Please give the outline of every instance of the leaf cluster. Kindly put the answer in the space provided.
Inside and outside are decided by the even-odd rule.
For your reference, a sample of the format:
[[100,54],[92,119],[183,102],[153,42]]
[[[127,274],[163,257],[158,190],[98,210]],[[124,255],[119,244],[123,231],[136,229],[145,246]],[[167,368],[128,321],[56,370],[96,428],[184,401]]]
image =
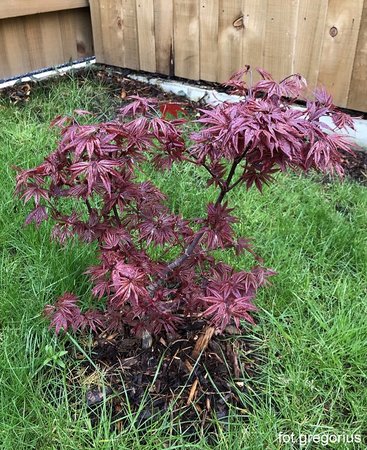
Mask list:
[[[260,191],[272,180],[275,172],[290,170],[333,172],[343,176],[343,152],[351,152],[351,142],[339,131],[353,126],[352,118],[337,109],[324,89],[317,89],[303,110],[292,108],[290,103],[303,98],[307,82],[298,74],[277,82],[265,70],[259,70],[262,80],[250,87],[243,78],[250,69],[248,67],[233,76],[226,84],[243,97],[236,103],[225,103],[199,110],[199,130],[188,134],[190,120],[169,117],[170,107],[153,98],[131,97],[130,102],[120,110],[115,120],[92,124],[82,123],[87,111],[76,111],[74,117],[57,117],[51,125],[60,128],[60,139],[57,147],[39,166],[18,172],[16,192],[25,202],[33,201],[34,207],[25,222],[38,224],[51,217],[55,224],[51,236],[62,244],[76,236],[85,242],[98,242],[99,264],[86,270],[93,286],[92,293],[101,302],[100,310],[82,312],[78,306],[78,297],[66,292],[53,306],[47,305],[45,311],[56,331],[85,329],[118,331],[127,325],[139,336],[162,333],[175,334],[184,320],[205,319],[221,333],[230,323],[239,328],[242,319],[255,323],[252,315],[257,290],[266,284],[275,271],[263,267],[262,260],[254,252],[248,239],[236,236],[233,225],[238,221],[228,203],[227,196],[234,188],[250,188],[255,185]],[[173,164],[190,164],[207,169],[208,187],[214,185],[218,191],[217,201],[208,204],[206,214],[200,218],[185,218],[169,209],[166,196],[148,179],[141,182],[147,162],[159,170],[169,170]],[[219,250],[250,251],[258,263],[248,271],[236,271],[216,258],[213,252]],[[328,116],[335,126],[328,126],[321,118]],[[178,254],[176,259],[169,261],[167,254]]]

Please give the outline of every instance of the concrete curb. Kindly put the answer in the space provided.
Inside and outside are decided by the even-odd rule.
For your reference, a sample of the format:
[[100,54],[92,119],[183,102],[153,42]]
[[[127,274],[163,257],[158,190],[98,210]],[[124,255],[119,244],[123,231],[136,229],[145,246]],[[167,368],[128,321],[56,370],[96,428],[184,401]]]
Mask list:
[[[163,91],[187,98],[192,101],[198,102],[199,101],[209,105],[215,105],[224,101],[233,102],[239,101],[241,97],[216,91],[215,89],[207,88],[190,83],[186,83],[178,81],[165,79],[146,75],[129,74],[125,77],[138,81],[160,87]],[[0,90],[4,88],[13,86],[17,83],[32,81],[37,81],[58,75],[61,75],[75,69],[93,66],[96,62],[95,57],[86,61],[72,64],[30,75],[21,77],[0,83]],[[354,119],[356,131],[350,130],[347,134],[354,139],[357,144],[367,149],[367,120],[361,119]],[[332,121],[328,118],[324,118],[323,121],[332,127]],[[294,106],[295,108],[304,109],[298,106]],[[119,73],[118,68],[115,73]]]
[[[185,97],[192,101],[201,101],[206,104],[213,105],[226,101],[231,102],[237,102],[242,98],[238,96],[222,93],[212,89],[172,80],[167,80],[162,78],[143,75],[129,74],[127,77],[134,80],[154,85],[161,88],[165,92]],[[363,147],[367,148],[367,120],[357,118],[354,120],[356,131],[350,130],[340,134],[346,134],[355,140],[356,143]],[[331,119],[327,117],[322,119],[324,123],[333,126]],[[303,110],[306,109],[295,105],[294,108]]]

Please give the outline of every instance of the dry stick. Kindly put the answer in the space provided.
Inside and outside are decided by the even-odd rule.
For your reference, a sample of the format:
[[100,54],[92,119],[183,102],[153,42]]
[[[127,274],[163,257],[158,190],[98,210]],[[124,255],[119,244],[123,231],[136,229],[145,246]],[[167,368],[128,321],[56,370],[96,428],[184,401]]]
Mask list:
[[206,326],[196,342],[195,346],[191,354],[191,356],[194,360],[198,360],[197,359],[201,353],[205,351],[215,331],[215,327],[211,326]]
[[197,388],[199,382],[198,378],[196,378],[190,390],[186,405],[187,403],[188,407],[192,402],[195,396]]

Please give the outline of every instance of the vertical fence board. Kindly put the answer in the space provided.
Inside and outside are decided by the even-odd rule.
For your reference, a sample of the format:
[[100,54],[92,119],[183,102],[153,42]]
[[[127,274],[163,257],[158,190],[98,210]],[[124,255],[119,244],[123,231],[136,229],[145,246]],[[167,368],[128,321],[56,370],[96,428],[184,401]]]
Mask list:
[[59,20],[62,40],[61,41],[63,49],[63,58],[65,62],[83,58],[93,53],[92,43],[89,37],[92,35],[90,15],[88,10],[81,10],[79,16],[77,16],[71,11],[65,11],[59,12]]
[[[367,0],[289,0],[281,2],[273,0],[90,0],[95,52],[98,62],[135,69],[180,76],[191,79],[203,79],[211,81],[224,81],[235,71],[246,64],[263,67],[279,79],[293,72],[300,72],[306,77],[312,89],[317,83],[325,85],[333,95],[336,104],[367,111]],[[92,54],[90,14],[85,0],[50,1],[49,9],[54,12],[46,12],[48,6],[17,0],[24,8],[24,17],[0,18],[0,77],[4,78],[78,59]],[[41,7],[41,14],[27,15]],[[13,16],[15,11],[12,4],[7,4],[8,9],[13,8]]]
[[102,28],[102,20],[99,0],[89,0],[90,4],[91,20],[93,32],[93,44],[96,61],[101,63],[105,62],[103,39]]
[[41,15],[37,15],[33,16],[28,16],[23,19],[24,21],[25,37],[26,35],[25,45],[27,49],[29,54],[30,68],[29,70],[35,70],[38,68],[46,67],[46,62],[44,58],[44,47],[41,32],[40,34],[41,24],[40,20]]
[[74,18],[73,14],[68,11],[64,11],[59,13],[60,29],[62,37],[63,60],[68,61],[77,59],[76,32],[74,26]]
[[335,103],[344,107],[347,105],[348,94],[357,42],[363,6],[363,0],[330,0],[329,2],[321,56],[320,68],[318,81],[332,91]]
[[281,2],[281,8],[278,0],[268,0],[267,14],[264,19],[266,23],[264,51],[263,67],[274,76],[274,78],[279,80],[292,73],[293,69],[293,58],[295,41],[298,10],[298,0],[289,0],[286,2]]
[[69,13],[73,18],[76,42],[77,57],[78,59],[87,57],[94,54],[93,51],[93,39],[91,39],[93,32],[91,22],[90,10],[87,8],[81,10],[78,16],[69,11]]
[[125,67],[138,70],[140,68],[139,57],[138,29],[137,26],[136,0],[117,0],[118,2],[122,2],[122,22],[123,32],[122,43],[124,51],[124,62],[123,67]]
[[211,81],[218,81],[218,26],[219,0],[200,0],[200,79]]
[[[3,45],[0,45],[0,56],[1,66],[8,67],[9,69],[10,65],[10,61],[8,58],[6,46],[7,42],[7,34],[6,36],[4,27],[0,27],[0,41]],[[0,76],[1,78],[1,74],[0,72]]]
[[321,53],[325,27],[328,4],[328,0],[300,0],[299,5],[296,41],[294,52],[294,71],[303,75],[306,79],[310,89],[315,89],[318,78]]
[[174,47],[175,69],[175,75],[182,77],[193,79],[200,79],[200,52],[199,21],[199,0],[174,0]]
[[3,39],[1,46],[7,57],[1,60],[0,71],[0,77],[7,77],[23,73],[29,71],[31,66],[30,57],[27,46],[25,45],[27,42],[24,26],[24,21],[20,18],[12,18],[0,22],[0,25]]
[[154,13],[154,9],[153,0],[137,0],[137,25],[139,32],[138,31],[139,54],[140,70],[155,72],[156,70],[155,38]]
[[125,20],[123,16],[121,5],[121,1],[109,0],[104,0],[103,2],[99,2],[99,10],[102,26],[102,31],[101,35],[104,61],[108,61],[108,64],[116,66],[125,66],[125,41],[124,36]]
[[[60,26],[59,13],[53,14],[43,14],[39,16],[39,24],[41,33],[42,49],[42,57],[43,65],[35,67],[36,70],[39,67],[54,66],[64,61],[64,53],[62,37]],[[30,16],[29,19],[33,18],[34,16]]]
[[[261,0],[244,0],[242,6],[244,18],[244,35],[242,47],[242,68],[249,64],[254,69],[257,67],[264,67],[264,50],[266,23],[265,18],[267,15],[267,1]],[[253,83],[259,79],[259,77],[252,69],[252,80],[247,80]]]
[[173,4],[172,0],[169,1],[165,0],[154,0],[154,15],[155,37],[156,71],[163,74],[170,75],[174,75],[173,58]]
[[364,3],[358,40],[353,67],[347,106],[349,108],[363,111],[367,111],[367,0],[365,0]]
[[232,74],[240,69],[242,65],[242,46],[244,35],[244,27],[235,27],[234,22],[242,17],[242,0],[233,0],[229,2],[226,0],[220,0],[219,5],[219,15],[218,48],[218,81],[222,82],[227,80]]
[[[21,75],[28,72],[58,65],[80,58],[93,55],[92,37],[89,8],[80,8],[67,11],[64,7],[62,11],[0,19],[0,26],[1,46],[0,78],[6,78]],[[75,4],[80,4],[80,0],[76,0]]]

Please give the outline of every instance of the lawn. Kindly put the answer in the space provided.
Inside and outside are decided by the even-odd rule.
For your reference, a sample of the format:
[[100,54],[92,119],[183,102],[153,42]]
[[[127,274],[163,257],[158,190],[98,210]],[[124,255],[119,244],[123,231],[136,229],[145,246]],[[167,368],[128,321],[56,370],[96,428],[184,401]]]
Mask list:
[[[107,405],[101,405],[99,423],[93,424],[84,400],[85,389],[82,370],[79,378],[75,377],[77,363],[68,357],[65,350],[69,338],[60,336],[57,340],[42,315],[43,306],[65,291],[86,292],[89,281],[82,271],[96,259],[93,249],[81,244],[70,244],[64,250],[50,240],[51,224],[44,224],[39,228],[22,226],[29,208],[13,197],[15,173],[12,166],[30,167],[39,163],[54,147],[57,137],[49,128],[49,121],[59,114],[71,113],[76,108],[93,110],[101,120],[112,116],[118,100],[110,95],[110,88],[93,78],[82,81],[76,77],[68,75],[57,81],[48,82],[33,89],[29,102],[12,106],[6,97],[0,99],[0,240],[1,262],[0,287],[0,449],[7,449],[172,449],[261,449],[291,448],[280,444],[278,433],[301,435],[333,434],[340,435],[366,434],[367,418],[367,328],[366,324],[367,302],[367,188],[353,181],[327,181],[317,175],[303,176],[284,174],[262,192],[238,190],[230,201],[240,219],[237,229],[240,234],[254,238],[256,251],[264,258],[265,265],[279,272],[270,288],[262,290],[257,300],[259,308],[257,327],[247,329],[246,337],[255,342],[261,361],[256,378],[243,380],[249,386],[244,403],[247,407],[242,412],[235,411],[224,421],[214,421],[216,432],[191,442],[181,434],[172,432],[169,414],[152,422],[142,435],[139,431],[134,415],[127,413],[127,424],[118,431],[112,426]],[[180,167],[162,175],[151,172],[151,178],[171,199],[171,207],[189,217],[199,216],[208,200],[204,195],[206,177],[191,167]],[[237,268],[248,267],[252,259],[245,257],[230,261]],[[340,444],[334,448],[353,448],[353,444]],[[310,444],[302,448],[316,448]]]

